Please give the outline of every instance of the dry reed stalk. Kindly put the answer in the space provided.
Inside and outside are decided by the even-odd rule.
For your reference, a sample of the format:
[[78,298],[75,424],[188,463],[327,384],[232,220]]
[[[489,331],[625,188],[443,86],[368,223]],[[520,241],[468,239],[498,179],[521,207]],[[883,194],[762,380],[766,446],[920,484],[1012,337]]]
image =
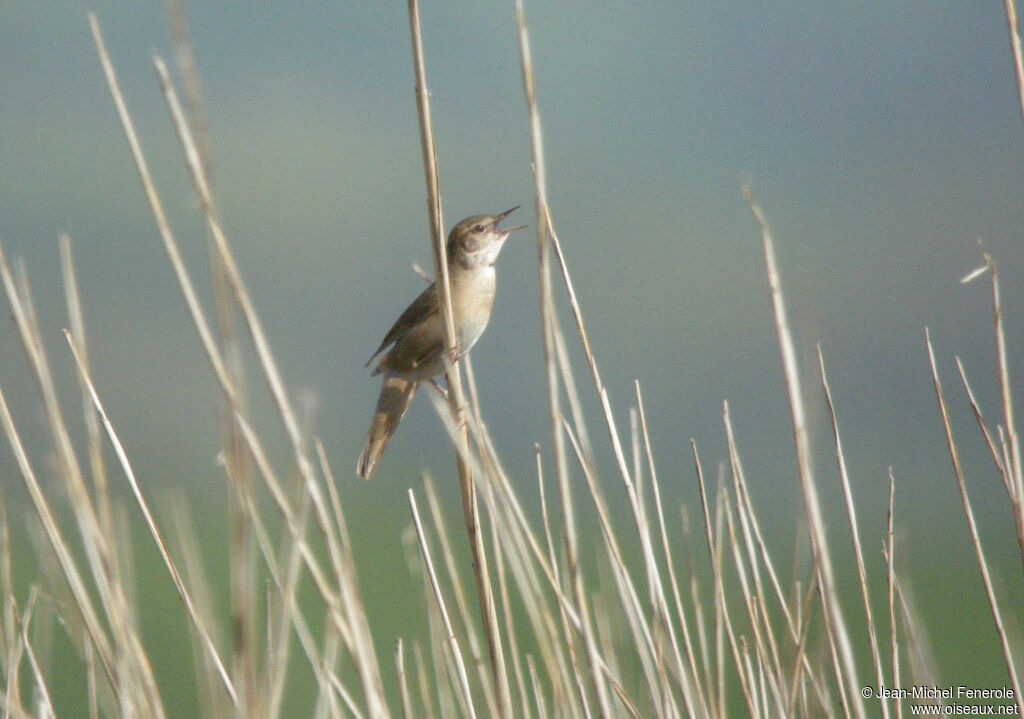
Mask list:
[[[113,535],[113,522],[109,504],[108,481],[97,414],[86,389],[83,383],[80,387],[82,398],[82,410],[86,428],[88,451],[98,515],[100,526],[110,539]],[[62,234],[59,239],[62,272],[65,288],[66,305],[71,333],[79,347],[83,364],[88,370],[89,362],[84,320],[73,259],[70,236]]]
[[[270,717],[278,715],[282,681],[270,680],[268,701],[267,684],[258,678],[255,658],[263,654],[256,642],[256,572],[252,525],[247,511],[254,482],[251,463],[229,402],[220,397],[220,421],[224,447],[222,455],[226,471],[233,482],[229,494],[230,580],[231,610],[234,629],[232,637],[234,680],[239,690],[241,715],[259,713]],[[175,51],[175,59],[183,80],[187,112],[181,114],[195,138],[196,162],[206,177],[212,166],[212,152],[202,97],[202,88],[194,51],[188,30],[184,8],[180,0],[166,0],[165,4]],[[208,226],[208,248],[218,332],[225,363],[237,392],[235,401],[244,408],[247,404],[244,366],[227,268],[213,240],[213,229]],[[283,666],[288,660],[287,644],[285,650],[276,654],[278,666],[267,673],[270,678],[285,677]],[[213,216],[212,196],[204,199],[207,217]]]
[[[887,569],[887,602],[889,610],[890,639],[891,649],[891,678],[893,687],[902,687],[902,681],[900,673],[899,648],[898,634],[896,630],[896,612],[895,591],[896,585],[894,545],[895,541],[894,524],[894,510],[895,480],[891,467],[889,473],[889,496],[887,516],[887,534],[886,541],[883,545],[883,552],[885,556]],[[896,701],[896,719],[902,719],[902,702]]]
[[1020,713],[1024,713],[1024,696],[1021,692],[1021,683],[1015,662],[991,575],[990,568],[983,549],[971,503],[967,491],[965,477],[953,431],[945,396],[939,376],[930,334],[926,327],[926,343],[934,386],[945,433],[947,446],[956,477],[961,500],[977,562],[979,567],[1009,676]]
[[1021,104],[1022,120],[1024,120],[1024,53],[1021,41],[1018,16],[1015,0],[1004,0],[1004,4],[1013,59],[1018,92],[1018,98]]
[[[983,265],[962,279],[960,283],[965,284],[984,273],[988,273],[991,279],[992,304],[1001,398],[1003,409],[1003,427],[1008,441],[1002,443],[1002,453],[1005,458],[1001,460],[987,431],[983,427],[994,458],[999,467],[1009,494],[1021,553],[1024,560],[1024,469],[1022,465],[1020,445],[1014,417],[1012,390],[1010,380],[997,265],[992,256],[982,246]],[[975,409],[975,416],[980,420],[980,410]],[[971,395],[972,405],[976,405]]]
[[[179,136],[193,183],[204,210],[209,228],[234,297],[249,331],[260,366],[285,429],[296,465],[303,483],[304,494],[300,501],[310,500],[319,530],[323,533],[331,569],[335,579],[344,592],[359,592],[352,586],[351,556],[346,556],[338,535],[338,528],[331,520],[326,501],[308,455],[307,443],[288,395],[259,318],[214,210],[208,182],[192,134],[163,62],[157,57],[155,63],[167,103]],[[347,601],[343,603],[343,611],[354,612],[349,618],[348,628],[354,630],[349,647],[357,664],[372,711],[386,712],[379,672],[379,668],[362,612],[352,603]],[[223,382],[227,377],[217,372],[236,416],[235,421],[248,445],[246,449],[252,455],[256,454],[255,434],[245,431],[245,420],[238,399],[237,388]],[[218,357],[218,365],[224,366],[222,355],[212,343],[206,347],[209,355]],[[290,529],[297,540],[302,535],[301,527],[294,524],[295,510],[289,512],[293,520]],[[303,540],[302,546],[307,566],[313,571],[314,562]],[[193,319],[207,326],[201,313]],[[188,276],[182,266],[182,276]]]
[[[100,592],[104,613],[117,612],[116,621],[128,621],[121,612],[125,609],[123,602],[115,603],[116,561],[110,558],[111,546],[93,510],[91,498],[77,469],[67,432],[59,415],[60,411],[37,331],[28,316],[27,299],[17,287],[3,252],[0,247],[0,275],[32,369],[43,394],[46,413],[61,464],[61,473],[74,504],[74,511],[93,578]],[[119,678],[120,665],[117,660],[118,644],[126,640],[130,627],[112,627],[112,636],[108,636],[67,541],[60,530],[55,514],[37,479],[2,391],[0,391],[0,418],[31,500],[85,625],[88,638],[95,646],[100,663],[119,700],[131,704],[133,699],[127,695],[130,680]]]
[[180,598],[185,606],[193,626],[199,635],[209,658],[214,664],[226,690],[233,701],[237,699],[232,682],[213,642],[205,621],[199,612],[176,564],[172,558],[154,517],[142,493],[124,448],[100,400],[88,370],[71,334],[65,329],[65,336],[78,367],[80,380],[84,385],[95,410],[100,419],[108,440],[113,448],[152,538],[169,573]]
[[475,718],[476,714],[469,682],[461,652],[446,606],[427,543],[427,539],[421,522],[414,492],[410,488],[408,495],[418,542],[424,564],[437,605],[444,623],[450,658],[454,660],[457,669],[459,686],[462,692],[462,697],[468,710],[470,717]]
[[679,642],[676,637],[673,620],[663,597],[666,628],[669,632],[670,646],[674,654],[679,680],[687,710],[690,715],[708,715],[709,709],[701,683],[698,679],[698,668],[692,640],[689,629],[689,622],[681,600],[681,593],[676,575],[665,522],[660,489],[648,427],[639,380],[634,383],[646,459],[651,478],[661,548],[668,573],[669,586],[672,591],[676,620],[681,626],[687,659],[685,668],[679,650]]
[[518,34],[536,191],[538,268],[541,303],[541,315],[550,425],[563,518],[563,528],[570,593],[576,612],[580,618],[580,635],[590,667],[589,678],[596,695],[601,716],[611,716],[611,697],[603,674],[593,626],[579,566],[579,547],[562,422],[559,385],[556,364],[556,339],[553,325],[555,310],[551,283],[549,242],[551,227],[547,191],[546,169],[539,112],[537,107],[535,77],[523,2],[516,0],[515,9]]
[[844,710],[851,711],[859,719],[864,718],[864,709],[848,630],[842,614],[817,491],[812,473],[809,442],[804,401],[797,365],[795,348],[789,327],[774,250],[772,235],[763,213],[748,189],[744,188],[744,194],[762,230],[765,258],[770,292],[775,318],[791,412],[801,486],[816,569],[820,575],[823,607],[830,638],[835,644],[841,667],[840,679],[837,684],[842,694]]
[[456,459],[462,495],[464,517],[470,544],[484,636],[488,647],[494,692],[498,700],[498,716],[509,716],[511,704],[504,653],[501,642],[486,553],[483,544],[474,476],[462,462],[463,450],[468,450],[469,433],[466,427],[466,411],[459,367],[452,361],[457,344],[451,304],[438,167],[427,83],[418,0],[408,0],[408,7],[415,79],[418,116],[430,214],[434,273],[444,325],[445,350],[443,354],[451,410],[461,428],[456,441]]
[[[839,432],[837,416],[825,370],[823,354],[819,343],[817,347],[820,375],[831,423],[838,467],[856,560],[857,568],[875,671],[875,678],[879,687],[884,686],[884,669],[882,665],[876,627],[872,610],[861,541],[857,524],[856,514],[848,472]],[[884,719],[889,719],[888,701],[880,700]],[[899,683],[892,686],[900,687]]]
[[[307,454],[306,443],[263,330],[219,223],[215,217],[208,184],[192,136],[162,61],[156,57],[155,63],[196,190],[206,214],[209,228],[231,289],[250,334],[258,360],[285,428],[291,450],[327,551],[333,581],[328,581],[306,541],[301,537],[302,529],[296,521],[297,514],[275,478],[256,435],[249,426],[238,403],[238,393],[197,299],[189,274],[183,263],[157,192],[154,186],[94,17],[89,18],[111,92],[150,206],[192,318],[216,377],[233,411],[240,433],[284,519],[293,540],[299,543],[300,552],[318,593],[324,599],[331,625],[345,641],[356,667],[370,713],[378,717],[387,713],[379,671],[364,614],[360,605],[350,557],[341,544]],[[333,592],[332,585],[340,589],[340,595]]]

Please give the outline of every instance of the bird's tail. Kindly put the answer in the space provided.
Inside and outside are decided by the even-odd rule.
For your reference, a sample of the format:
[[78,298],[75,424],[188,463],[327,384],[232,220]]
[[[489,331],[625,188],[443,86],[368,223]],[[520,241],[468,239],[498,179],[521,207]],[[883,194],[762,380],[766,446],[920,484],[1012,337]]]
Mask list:
[[366,441],[357,464],[357,473],[362,478],[369,479],[376,470],[387,444],[411,404],[420,382],[388,374],[383,381],[374,416]]

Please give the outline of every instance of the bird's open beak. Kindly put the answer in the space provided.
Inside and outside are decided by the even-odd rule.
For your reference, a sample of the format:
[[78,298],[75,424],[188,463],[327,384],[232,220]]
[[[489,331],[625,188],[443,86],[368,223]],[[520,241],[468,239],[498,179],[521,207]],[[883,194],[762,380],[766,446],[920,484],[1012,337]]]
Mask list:
[[[497,217],[496,226],[506,217],[521,206],[516,206],[501,213]],[[524,225],[500,230],[507,235],[514,231],[526,228],[528,226]]]

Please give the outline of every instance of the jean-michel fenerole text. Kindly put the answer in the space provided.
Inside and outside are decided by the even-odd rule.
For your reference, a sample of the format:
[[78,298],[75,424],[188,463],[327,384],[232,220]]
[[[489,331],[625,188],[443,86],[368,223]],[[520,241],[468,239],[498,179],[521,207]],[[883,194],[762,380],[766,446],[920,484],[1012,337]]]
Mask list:
[[961,685],[955,686],[922,685],[908,688],[874,687],[873,698],[940,699],[1015,699],[1015,693],[1012,687],[984,688],[978,688]]

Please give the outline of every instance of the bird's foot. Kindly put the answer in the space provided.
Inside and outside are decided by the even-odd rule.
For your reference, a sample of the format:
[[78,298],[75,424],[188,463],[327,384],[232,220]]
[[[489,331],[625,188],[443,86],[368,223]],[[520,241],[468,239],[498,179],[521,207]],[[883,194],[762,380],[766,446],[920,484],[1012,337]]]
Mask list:
[[457,339],[451,349],[449,356],[451,361],[453,365],[459,362],[461,358],[462,354],[461,344],[460,344]]
[[432,378],[428,380],[433,387],[437,390],[442,397],[446,400],[448,399],[448,393],[447,389],[438,383],[435,379]]

